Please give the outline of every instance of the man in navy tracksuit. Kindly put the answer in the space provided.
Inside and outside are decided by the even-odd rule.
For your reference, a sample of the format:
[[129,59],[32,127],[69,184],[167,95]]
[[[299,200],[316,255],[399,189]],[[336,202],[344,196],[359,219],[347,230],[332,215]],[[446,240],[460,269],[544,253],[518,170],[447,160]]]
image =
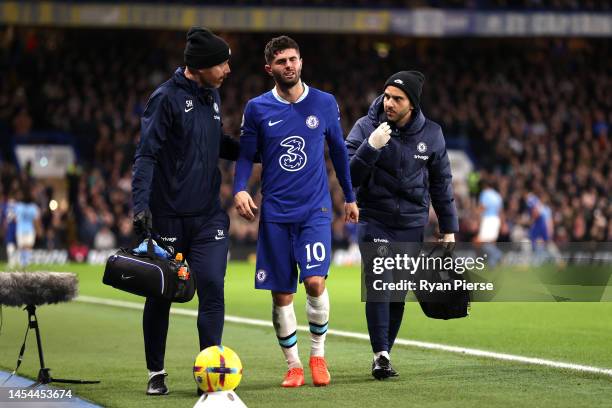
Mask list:
[[[368,114],[357,121],[346,140],[350,161],[352,182],[357,191],[357,200],[361,215],[358,227],[358,237],[363,259],[369,243],[378,242],[422,242],[424,228],[428,222],[430,201],[437,215],[443,242],[454,242],[454,232],[458,232],[458,220],[453,197],[450,163],[447,154],[441,127],[424,116],[419,106],[424,77],[419,71],[402,71],[393,75],[386,81],[383,94],[376,98],[370,107]],[[372,366],[372,375],[379,380],[398,375],[390,364],[390,352],[400,327],[404,309],[404,302],[377,302],[367,301],[366,306],[366,315],[374,359]]]
[[[238,143],[222,133],[219,87],[230,71],[228,63],[231,51],[224,40],[205,29],[193,27],[188,33],[184,56],[186,67],[179,67],[170,79],[158,87],[150,97],[142,117],[141,136],[135,156],[132,185],[134,205],[134,230],[142,237],[147,236],[151,229],[159,234],[164,243],[185,256],[196,279],[199,306],[197,323],[200,349],[221,343],[224,318],[224,280],[228,250],[229,218],[220,206],[219,193],[221,177],[218,167],[218,157],[236,160],[239,152]],[[147,298],[144,309],[143,322],[146,360],[149,376],[147,395],[161,395],[169,393],[165,383],[164,358],[171,302],[156,298]]]

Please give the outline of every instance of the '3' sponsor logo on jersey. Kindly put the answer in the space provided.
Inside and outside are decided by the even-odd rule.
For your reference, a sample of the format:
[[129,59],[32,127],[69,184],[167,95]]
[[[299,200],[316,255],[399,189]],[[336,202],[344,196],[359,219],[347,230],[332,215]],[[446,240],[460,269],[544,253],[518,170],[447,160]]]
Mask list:
[[301,170],[305,165],[307,161],[307,156],[304,150],[305,146],[305,142],[303,138],[299,136],[290,136],[280,141],[280,146],[287,148],[287,151],[279,157],[279,163],[280,167],[287,171],[293,172]]

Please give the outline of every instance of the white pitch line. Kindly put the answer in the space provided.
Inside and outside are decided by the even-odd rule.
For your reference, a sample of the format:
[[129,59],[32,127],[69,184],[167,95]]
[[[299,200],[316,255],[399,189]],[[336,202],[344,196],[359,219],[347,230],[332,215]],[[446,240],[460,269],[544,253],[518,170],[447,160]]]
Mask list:
[[[549,367],[612,376],[612,369],[544,359],[523,356],[455,346],[426,342],[402,339],[397,338],[395,344],[433,350],[444,351],[454,353],[487,358]],[[79,296],[76,300],[82,302],[140,310],[144,308],[143,304],[132,302],[108,299],[86,296]],[[226,315],[225,320],[229,322],[264,327],[274,327],[270,321]],[[333,336],[363,340],[369,340],[369,335],[355,332],[337,330],[329,329],[328,334]],[[179,308],[171,308],[171,314],[190,316],[197,316],[197,311]],[[309,326],[298,326],[298,330],[303,331],[309,331]]]

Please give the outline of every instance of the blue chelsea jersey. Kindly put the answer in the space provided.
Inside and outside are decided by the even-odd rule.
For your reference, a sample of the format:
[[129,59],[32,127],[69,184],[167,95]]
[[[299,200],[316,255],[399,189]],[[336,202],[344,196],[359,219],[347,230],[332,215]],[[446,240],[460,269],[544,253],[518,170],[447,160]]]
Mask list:
[[325,156],[325,142],[327,141],[331,158],[347,202],[354,201],[348,164],[348,158],[340,122],[338,106],[333,96],[304,84],[304,93],[295,103],[290,103],[279,96],[275,89],[251,100],[246,106],[241,129],[241,139],[240,158],[237,165],[234,192],[245,190],[251,171],[253,159],[258,150],[261,155],[263,168],[262,179],[262,217],[263,221],[284,222],[301,222],[318,213],[331,217],[332,205],[328,186]]

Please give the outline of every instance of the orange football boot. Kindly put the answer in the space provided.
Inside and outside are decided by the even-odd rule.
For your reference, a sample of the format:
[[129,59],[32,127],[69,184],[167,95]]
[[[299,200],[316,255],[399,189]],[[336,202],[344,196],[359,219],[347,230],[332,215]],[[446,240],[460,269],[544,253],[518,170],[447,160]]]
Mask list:
[[304,376],[304,372],[303,368],[290,368],[287,372],[283,381],[281,385],[284,387],[291,388],[299,387],[305,384]]
[[315,386],[327,386],[330,382],[330,374],[328,370],[325,358],[321,357],[311,356],[310,358],[309,367],[310,365],[312,379]]

